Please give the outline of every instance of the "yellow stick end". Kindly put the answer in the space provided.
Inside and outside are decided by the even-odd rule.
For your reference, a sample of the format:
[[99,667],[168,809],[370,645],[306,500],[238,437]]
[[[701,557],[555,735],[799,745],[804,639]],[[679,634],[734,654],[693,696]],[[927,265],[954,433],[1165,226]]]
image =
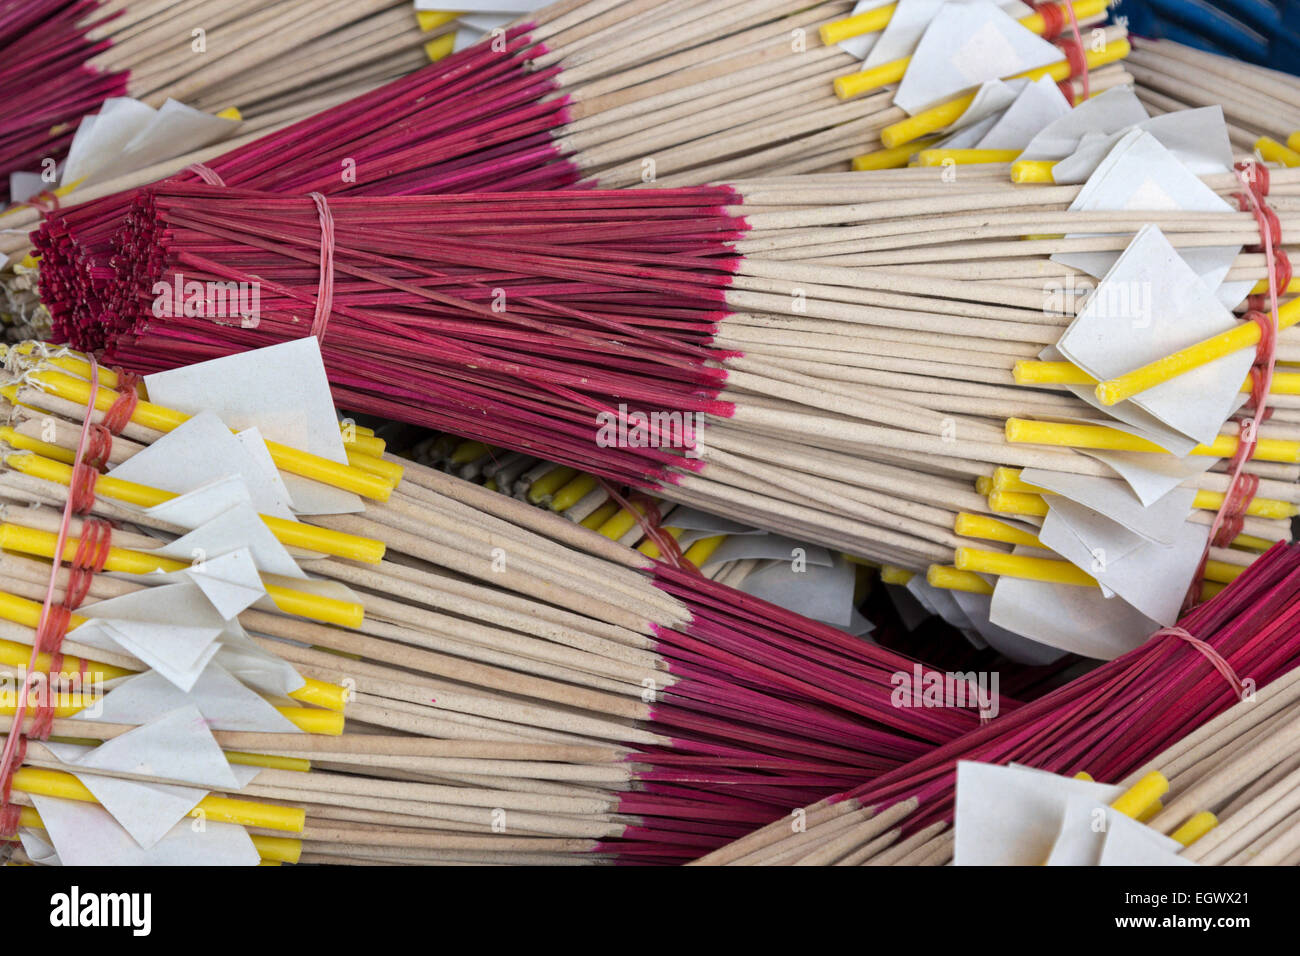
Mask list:
[[1168,792],[1170,785],[1168,779],[1158,771],[1152,771],[1143,777],[1112,803],[1112,808],[1136,820],[1155,802]]
[[1017,160],[1011,164],[1011,181],[1015,183],[1035,183],[1054,184],[1053,170],[1055,163],[1051,161],[1039,160]]
[[1218,822],[1216,815],[1209,811],[1201,811],[1190,818],[1171,834],[1172,838],[1184,846],[1189,846],[1195,842],[1215,827]]

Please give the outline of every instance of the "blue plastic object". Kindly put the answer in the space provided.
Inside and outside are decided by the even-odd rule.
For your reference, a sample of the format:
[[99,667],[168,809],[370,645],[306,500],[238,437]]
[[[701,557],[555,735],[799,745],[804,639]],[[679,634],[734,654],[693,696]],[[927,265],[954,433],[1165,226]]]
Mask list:
[[1111,16],[1127,18],[1130,31],[1137,35],[1169,39],[1186,45],[1300,75],[1300,0],[1118,0]]

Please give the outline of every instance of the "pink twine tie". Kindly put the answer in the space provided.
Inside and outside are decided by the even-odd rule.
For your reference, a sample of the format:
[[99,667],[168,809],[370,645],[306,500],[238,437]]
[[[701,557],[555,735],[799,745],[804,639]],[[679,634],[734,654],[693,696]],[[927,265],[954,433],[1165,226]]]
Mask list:
[[334,283],[334,248],[335,240],[334,221],[325,196],[317,191],[311,194],[319,214],[321,230],[320,275],[315,312],[311,333],[322,343],[331,313]]

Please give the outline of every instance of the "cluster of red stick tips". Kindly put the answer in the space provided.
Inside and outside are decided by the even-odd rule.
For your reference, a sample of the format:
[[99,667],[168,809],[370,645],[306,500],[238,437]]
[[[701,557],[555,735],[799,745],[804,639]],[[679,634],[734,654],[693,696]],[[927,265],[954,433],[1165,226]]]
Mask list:
[[[981,720],[973,696],[968,706],[905,710],[890,703],[897,674],[914,675],[913,660],[692,574],[663,564],[655,574],[658,587],[684,602],[693,614],[691,623],[678,629],[656,628],[658,647],[676,681],[665,692],[666,702],[654,705],[648,729],[672,738],[672,747],[641,747],[629,759],[647,768],[638,772],[636,786],[620,798],[619,812],[643,817],[643,823],[599,848],[629,862],[686,862],[838,790],[898,769],[975,729]],[[1026,668],[1018,677],[1030,683],[1039,675]],[[998,704],[1014,710],[1020,703],[1004,697]]]
[[[357,98],[244,145],[208,163],[212,175],[228,186],[275,191],[297,197],[317,191],[332,198],[340,194],[397,196],[490,190],[557,189],[574,185],[581,177],[549,135],[566,117],[564,96],[555,96],[554,70],[529,71],[527,58],[538,49],[522,27],[509,32],[498,49],[483,43]],[[90,349],[101,348],[130,319],[117,316],[111,289],[112,238],[136,195],[128,191],[52,212],[33,238],[42,259],[42,296],[54,316],[56,338]],[[175,178],[187,182],[201,182],[201,174],[188,170]],[[246,207],[239,218],[256,214]]]
[[[709,344],[733,261],[726,245],[744,226],[724,210],[730,194],[724,189],[492,194],[332,200],[332,292],[327,325],[314,323],[321,281],[319,209],[309,198],[290,199],[216,186],[168,184],[142,194],[113,237],[113,273],[97,332],[108,339],[107,360],[146,372],[296,338],[317,327],[337,404],[346,409],[469,435],[643,487],[669,477],[669,467],[696,464],[671,447],[599,447],[593,439],[599,414],[617,415],[621,404],[636,410],[729,415],[730,404],[717,398],[727,373],[707,363],[723,355]],[[206,292],[218,282],[259,290],[255,322],[201,307],[184,316],[184,289],[190,281]],[[239,214],[256,203],[256,218]]]
[[[1300,546],[1277,544],[1214,600],[1202,605],[1140,647],[895,770],[836,795],[821,806],[852,802],[879,812],[914,799],[917,806],[899,823],[903,838],[953,819],[957,762],[1013,763],[1070,776],[1082,772],[1101,782],[1120,782],[1207,722],[1300,665]],[[777,822],[755,839],[773,844],[788,834],[788,823]]]
[[103,72],[87,62],[110,45],[108,40],[93,41],[88,34],[98,24],[90,19],[101,3],[97,0],[21,0],[0,6],[0,90],[5,94],[0,101],[0,176],[7,185],[9,174],[19,171],[43,172],[43,160],[59,160],[65,155],[82,117],[98,109],[106,98],[126,95],[127,74],[120,72]]

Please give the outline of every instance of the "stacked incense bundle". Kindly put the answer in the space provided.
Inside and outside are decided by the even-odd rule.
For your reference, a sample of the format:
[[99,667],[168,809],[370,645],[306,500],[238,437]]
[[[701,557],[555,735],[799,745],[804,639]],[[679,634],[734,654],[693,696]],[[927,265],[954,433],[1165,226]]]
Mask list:
[[20,263],[14,266],[12,277],[0,283],[0,294],[5,300],[0,312],[0,321],[6,343],[15,343],[27,340],[47,340],[50,333],[49,314],[41,302],[37,289],[37,271]]
[[625,495],[597,476],[518,452],[512,452],[445,433],[423,439],[401,454],[494,491],[551,511],[650,557],[696,568],[702,576],[860,637],[873,632],[874,624],[858,610],[863,595],[870,589],[872,568],[863,562],[806,542],[786,538],[644,493]]
[[[1064,553],[1068,563],[1002,559],[1017,545],[1043,547],[1035,533],[1048,509],[1043,487],[1059,474],[1118,489],[1117,476],[1158,488],[1132,503],[1141,513],[1179,485],[1188,505],[1163,526],[1209,526],[1235,484],[1236,425],[1224,422],[1241,379],[1229,383],[1221,415],[1190,441],[1133,414],[1106,427],[1078,367],[1036,360],[1085,314],[1079,293],[1092,288],[1080,255],[1112,261],[1140,238],[1186,252],[1220,250],[1229,289],[1268,288],[1264,254],[1236,252],[1260,240],[1255,216],[1225,206],[1242,182],[1230,172],[1191,180],[1218,206],[1202,211],[1068,209],[1089,187],[1024,187],[971,166],[956,197],[939,169],[739,183],[725,189],[331,199],[327,267],[321,272],[321,208],[316,202],[218,187],[165,184],[145,193],[114,241],[117,282],[101,286],[103,322],[64,332],[86,347],[109,341],[111,360],[149,371],[316,332],[340,407],[444,429],[647,489],[722,516],[914,571],[937,569],[950,586],[988,592],[990,583],[945,568],[1089,588],[1102,565]],[[1288,540],[1297,492],[1300,411],[1289,376],[1278,374],[1268,395],[1273,412],[1244,471],[1259,482],[1232,536],[1214,544],[1210,594],[1275,541]],[[236,329],[197,299],[183,309],[186,281],[260,287],[259,316]],[[1187,566],[1153,589],[1163,609],[1131,624],[1130,642],[1177,617],[1168,602],[1194,575]],[[1292,234],[1300,177],[1285,170],[1270,178],[1281,238]],[[44,272],[45,301],[56,315],[75,312],[76,274]],[[1300,313],[1294,300],[1283,307],[1276,359],[1300,359],[1290,327]],[[1227,354],[1242,354],[1262,332],[1251,323],[1227,335]],[[319,319],[321,276],[333,276],[329,322]],[[239,216],[253,202],[264,212],[256,225]],[[988,518],[999,514],[1029,520],[1016,526]]]
[[235,104],[255,115],[293,102],[288,94],[309,84],[325,89],[341,81],[363,89],[368,79],[389,80],[399,69],[413,70],[422,62],[414,56],[425,41],[407,4],[386,0],[354,0],[350,3],[307,3],[302,0],[274,0],[270,2],[213,3],[209,0],[184,0],[168,3],[146,0],[108,0],[100,3],[90,35],[101,47],[89,64],[92,68],[123,73],[128,94],[158,107],[170,96],[211,111]]
[[[1108,803],[1170,854],[1209,863],[1294,862],[1300,850],[1296,739],[1300,620],[1300,331],[1293,235],[1300,224],[1300,171],[1259,164],[1300,162],[1296,79],[1160,42],[1130,52],[1124,18],[1108,24],[1108,0],[858,5],[846,0],[560,0],[453,53],[453,14],[415,19],[406,0],[44,0],[0,6],[1,79],[40,89],[38,116],[15,111],[0,133],[0,161],[19,171],[66,149],[75,121],[114,95],[244,111],[246,126],[92,168],[72,145],[63,188],[9,211],[0,253],[37,252],[19,270],[0,312],[81,352],[29,342],[2,352],[0,471],[0,855],[31,863],[703,863],[883,865],[963,861],[961,771],[1096,777]],[[862,565],[965,633],[941,671],[863,637]],[[839,590],[762,600],[762,572],[821,553]],[[440,431],[409,461],[335,410]],[[729,534],[753,527],[773,536],[772,558],[719,561]],[[82,126],[81,151],[114,137],[113,102]],[[1085,675],[1040,699],[1067,668]]]
[[1169,796],[1148,824],[1159,832],[1172,835],[1190,825],[1197,834],[1180,854],[1183,858],[1206,865],[1300,865],[1300,805],[1296,791],[1298,759],[1295,744],[1300,721],[1300,672],[1292,670],[1251,699],[1238,704],[1161,754],[1144,770],[1130,775],[1124,783],[1137,782],[1150,773],[1158,773]]
[[[1018,700],[1032,700],[1075,662],[1071,656],[1051,649],[1027,647],[1025,641],[990,627],[977,596],[963,594],[961,604],[947,591],[931,587],[921,575],[767,532],[650,494],[623,495],[593,475],[527,455],[444,434],[423,439],[400,454],[495,491],[550,510],[649,556],[695,566],[703,576],[787,609],[958,672],[999,668],[1002,689]],[[387,429],[400,435],[410,429]]]
[[[888,700],[896,673],[925,674],[913,661],[640,555],[557,516],[421,466],[378,457],[384,443],[360,431],[350,436],[347,473],[372,494],[363,514],[303,515],[301,522],[266,522],[283,539],[334,555],[299,558],[314,580],[347,588],[362,617],[302,620],[249,609],[238,617],[256,645],[278,655],[311,680],[352,688],[341,738],[217,736],[229,748],[313,763],[310,772],[265,771],[239,791],[241,798],[304,807],[303,860],[553,862],[575,858],[663,862],[686,861],[814,799],[912,760],[978,725],[977,707],[1014,708],[1007,699],[941,711],[899,711]],[[66,501],[69,453],[79,439],[89,366],[80,356],[28,348],[12,353],[25,374],[5,392],[13,417],[0,489],[14,503]],[[142,476],[132,459],[187,447],[204,422],[139,398],[106,457],[115,466],[95,483],[93,514],[116,520],[107,572],[147,571],[151,548],[177,534],[174,480],[158,489],[114,475]],[[57,519],[43,510],[9,506],[0,530],[10,618],[30,628],[49,567],[43,545]],[[233,395],[256,390],[243,361],[307,382],[295,359],[310,340],[178,372],[204,388],[192,411],[221,405],[219,382]],[[139,592],[141,578],[95,575],[87,592],[92,601]],[[67,652],[134,671],[138,661],[80,645],[74,628],[64,644]],[[100,409],[117,406],[123,393],[101,386]],[[206,488],[221,476],[222,462],[198,470]],[[243,423],[274,427],[273,409]],[[214,455],[190,444],[188,457],[211,463]],[[267,443],[278,463],[294,461],[285,448]],[[11,626],[5,635],[26,644],[32,633]],[[282,401],[309,405],[298,386]],[[150,379],[151,390],[168,386],[164,376]],[[95,605],[78,611],[94,622]]]
[[[304,769],[290,761],[222,750],[209,728],[247,738],[340,734],[347,688],[303,677],[285,660],[252,640],[236,620],[243,611],[295,623],[326,622],[356,627],[365,611],[345,588],[309,580],[286,548],[307,546],[376,563],[383,552],[382,542],[306,527],[284,517],[259,514],[243,477],[185,496],[119,480],[118,493],[146,493],[171,513],[176,542],[113,526],[103,515],[98,468],[113,455],[114,437],[131,417],[135,394],[100,389],[99,367],[87,361],[81,426],[47,416],[45,436],[54,440],[61,421],[72,431],[65,449],[49,443],[48,487],[28,495],[7,490],[0,536],[4,551],[6,592],[1,595],[5,738],[0,766],[0,831],[42,862],[91,863],[278,862],[295,857],[304,819],[302,807],[247,799],[244,786],[264,768]],[[259,450],[323,493],[388,495],[392,485],[360,468],[285,446],[262,444]],[[100,578],[118,600],[81,606],[104,571],[123,573],[125,580]],[[212,418],[228,444],[251,450]],[[104,370],[104,378],[133,389],[130,381]]]
[[[907,71],[906,57],[889,62],[887,71],[836,94],[835,81],[860,67],[858,57],[822,43],[817,29],[842,19],[850,5],[840,0],[815,4],[713,0],[704,3],[591,0],[547,6],[525,23],[391,84],[253,142],[195,157],[229,185],[300,192],[393,194],[559,187],[581,181],[613,188],[651,184],[674,186],[737,176],[844,169],[854,156],[877,152],[884,141],[908,154],[909,144],[960,118],[971,98],[972,78],[932,109],[910,114],[893,103],[892,85]],[[84,207],[52,215],[42,247],[47,269],[84,268],[86,288],[56,321],[85,327],[100,318],[97,277],[106,257],[105,231],[122,214],[130,197],[112,195],[175,172],[173,167],[147,170],[88,188],[71,198]],[[1073,103],[1083,94],[1084,81],[1073,77],[1091,67],[1096,90],[1127,77],[1111,65],[1129,50],[1121,27],[1106,27],[1084,57],[1041,41],[1065,30],[1067,2],[1030,17],[1031,27],[1009,24],[1048,52],[1048,65],[1027,72],[1065,83]],[[37,223],[36,211],[20,211],[9,223],[16,231]],[[1084,25],[1104,18],[1104,2],[1085,10]],[[18,233],[0,251],[13,252],[26,244]],[[694,45],[680,50],[683,34]]]
[[[879,815],[875,839],[837,861],[837,865],[986,865],[1175,865],[1180,860],[1205,865],[1297,865],[1300,861],[1300,808],[1295,741],[1300,728],[1300,669],[1293,669],[1197,728],[1113,787],[1095,784],[1085,771],[1074,776],[1084,782],[1068,784],[1041,772],[964,763],[958,767],[955,818],[951,832],[942,821],[903,837],[909,816],[892,808]],[[1096,828],[1097,812],[1107,813],[1107,827]],[[1116,818],[1117,813],[1146,825],[1141,829]],[[880,826],[888,815],[895,823]]]
[[6,67],[0,77],[0,87],[6,91],[3,124],[0,128],[0,176],[6,180],[11,172],[37,167],[44,156],[61,156],[70,142],[78,120],[109,97],[125,94],[126,78],[122,73],[98,71],[87,62],[105,47],[94,38],[92,18],[101,5],[95,0],[13,0],[0,8],[0,49],[4,50]]
[[[1195,814],[1241,793],[1272,807],[1293,789],[1287,755],[1294,746],[1294,707],[1297,656],[1296,625],[1300,611],[1300,548],[1278,546],[1217,598],[1187,615],[1180,628],[1157,634],[1149,643],[943,748],[866,786],[804,809],[799,829],[778,822],[697,861],[702,864],[940,865],[952,858],[954,775],[959,760],[1011,764],[1133,785],[1154,768],[1188,766],[1189,787],[1168,804],[1151,823],[1168,833]],[[1274,850],[1264,859],[1276,862],[1295,848],[1279,829]],[[1199,856],[1218,841],[1194,844],[1187,854]],[[1236,848],[1242,832],[1233,826],[1225,831]],[[1246,735],[1244,754],[1229,745],[1240,735]],[[1272,827],[1280,818],[1260,817],[1255,826]],[[1275,813],[1292,814],[1292,803],[1277,803]],[[1221,745],[1227,748],[1221,765],[1211,752]],[[1240,772],[1230,784],[1217,770]],[[1246,840],[1256,839],[1259,829],[1246,829]],[[1235,697],[1246,697],[1248,702],[1229,708]]]
[[9,53],[0,83],[10,115],[0,135],[0,174],[40,169],[43,159],[61,160],[83,116],[95,112],[108,97],[130,96],[156,107],[173,98],[212,113],[236,106],[250,121],[243,134],[261,133],[333,105],[418,68],[429,59],[423,47],[430,40],[418,30],[410,5],[402,0],[334,0],[324,5],[306,0],[242,2],[127,0],[41,0],[6,4],[0,27],[0,45]]
[[678,545],[674,551],[706,577],[737,588],[759,563],[754,560],[729,560],[719,563],[711,560],[728,535],[720,530],[717,534],[693,533],[676,523],[690,511],[663,499],[642,495],[631,502],[594,475],[518,452],[511,452],[445,433],[422,441],[411,451],[415,460],[494,491],[560,514],[569,520],[656,559],[660,557],[664,534]]
[[[1300,796],[1297,792],[1296,734],[1300,726],[1300,671],[1292,670],[1257,693],[1252,688],[1238,703],[1182,739],[1110,789],[1091,783],[1063,785],[1059,778],[1032,779],[1015,770],[1020,786],[1042,782],[1058,793],[1088,789],[1108,804],[1109,836],[1088,835],[1089,800],[1070,799],[1058,808],[1060,827],[1054,847],[1045,855],[1037,837],[1018,842],[1013,836],[1002,849],[989,846],[986,819],[1002,811],[990,806],[984,784],[1003,770],[968,764],[958,768],[955,861],[963,865],[976,863],[984,852],[1037,865],[1046,856],[1047,865],[1167,865],[1188,864],[1237,866],[1294,865],[1300,862]],[[1130,825],[1115,814],[1139,821],[1145,826]]]
[[1171,40],[1139,40],[1125,65],[1137,83],[1138,96],[1153,113],[1167,113],[1191,107],[1221,106],[1228,120],[1228,130],[1236,147],[1247,150],[1258,149],[1265,159],[1291,166],[1300,165],[1296,150],[1285,145],[1300,128],[1300,77],[1257,66],[1182,45]]

